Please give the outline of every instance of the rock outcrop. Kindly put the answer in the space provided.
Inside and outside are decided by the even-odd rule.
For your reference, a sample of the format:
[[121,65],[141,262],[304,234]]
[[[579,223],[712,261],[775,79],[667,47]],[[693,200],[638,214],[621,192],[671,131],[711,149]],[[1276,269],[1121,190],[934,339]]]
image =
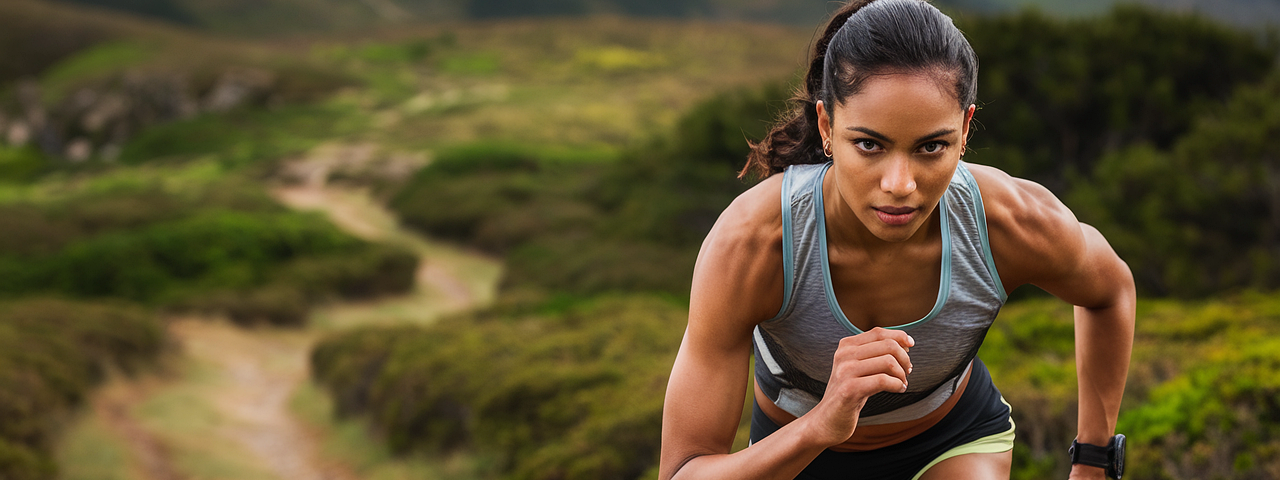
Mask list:
[[9,109],[0,108],[0,140],[12,146],[34,145],[51,157],[77,163],[93,159],[113,161],[127,140],[147,127],[167,122],[188,119],[205,112],[220,113],[246,107],[261,107],[270,103],[278,81],[275,74],[267,70],[248,68],[230,68],[217,75],[213,81],[200,86],[183,72],[130,71],[106,80],[82,86],[55,102],[45,102],[40,84],[31,80],[19,82]]

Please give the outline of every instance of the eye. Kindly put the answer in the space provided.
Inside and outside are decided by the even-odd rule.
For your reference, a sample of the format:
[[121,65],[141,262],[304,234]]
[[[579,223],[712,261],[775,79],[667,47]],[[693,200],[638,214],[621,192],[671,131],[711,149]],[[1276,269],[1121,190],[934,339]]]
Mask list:
[[854,145],[861,150],[865,151],[870,152],[876,151],[879,147],[877,143],[871,140],[867,139],[854,140]]
[[921,146],[921,152],[928,154],[933,154],[938,153],[944,150],[947,145],[946,142],[936,141],[926,143]]

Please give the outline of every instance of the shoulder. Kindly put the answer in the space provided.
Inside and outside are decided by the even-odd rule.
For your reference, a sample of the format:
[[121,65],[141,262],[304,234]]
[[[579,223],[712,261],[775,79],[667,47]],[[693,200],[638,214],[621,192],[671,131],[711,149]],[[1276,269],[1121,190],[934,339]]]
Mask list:
[[1036,182],[1014,177],[996,168],[981,165],[967,164],[981,191],[992,251],[1002,280],[1009,291],[1025,283],[1035,283],[1039,279],[1053,276],[1073,270],[1085,254],[1085,233],[1075,215],[1049,190]]
[[747,321],[752,325],[772,317],[781,306],[782,288],[782,246],[783,238],[781,196],[782,174],[776,174],[756,185],[736,198],[722,213],[702,244],[695,267],[691,295],[690,323],[701,318],[716,319],[730,318]]
[[[781,241],[782,214],[781,199],[783,174],[775,174],[739,195],[720,215],[707,238],[707,242],[712,242],[718,246],[729,246],[744,243],[755,244]],[[704,242],[704,249],[709,245]]]

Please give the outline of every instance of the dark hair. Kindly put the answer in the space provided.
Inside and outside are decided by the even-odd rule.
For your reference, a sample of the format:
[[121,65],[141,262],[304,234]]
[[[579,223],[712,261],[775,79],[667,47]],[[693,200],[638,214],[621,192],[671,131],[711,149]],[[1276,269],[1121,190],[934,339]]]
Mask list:
[[826,161],[818,128],[816,101],[823,100],[829,115],[835,104],[858,92],[865,81],[873,75],[892,72],[924,72],[952,83],[961,110],[973,104],[976,98],[977,57],[965,37],[947,16],[923,0],[855,0],[841,6],[826,26],[813,48],[804,82],[791,100],[792,109],[781,117],[762,141],[752,144],[747,163],[738,177],[756,176],[763,178],[782,171],[787,165],[821,163]]

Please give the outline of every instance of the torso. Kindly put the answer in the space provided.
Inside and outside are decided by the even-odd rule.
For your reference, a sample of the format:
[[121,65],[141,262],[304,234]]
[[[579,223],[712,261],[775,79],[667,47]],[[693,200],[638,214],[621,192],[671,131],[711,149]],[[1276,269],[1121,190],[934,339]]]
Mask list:
[[[895,327],[909,324],[925,317],[935,308],[933,300],[939,296],[941,284],[943,248],[942,222],[938,219],[939,209],[935,210],[928,224],[927,240],[888,254],[875,255],[863,250],[828,241],[826,257],[829,266],[831,286],[842,313],[854,327],[862,332],[877,327]],[[963,388],[955,388],[946,400],[924,416],[905,421],[860,425],[848,442],[832,449],[851,451],[870,450],[897,443],[926,430],[945,416],[963,393]],[[780,426],[796,419],[795,415],[780,407],[757,385],[754,394],[763,412]],[[965,375],[960,375],[958,385],[964,385]],[[790,238],[782,238],[781,242],[790,242]]]

